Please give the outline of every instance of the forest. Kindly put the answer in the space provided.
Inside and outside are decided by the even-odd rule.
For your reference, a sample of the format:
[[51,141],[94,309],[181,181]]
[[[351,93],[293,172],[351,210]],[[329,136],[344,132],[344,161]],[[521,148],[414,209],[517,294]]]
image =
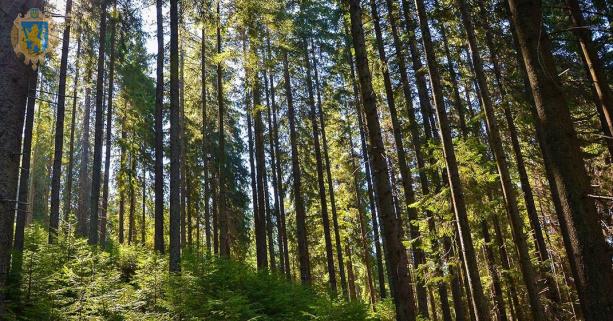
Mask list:
[[[0,0],[0,320],[143,320],[516,321],[613,321],[613,1],[603,0]],[[49,22],[35,32],[19,19],[44,19]]]

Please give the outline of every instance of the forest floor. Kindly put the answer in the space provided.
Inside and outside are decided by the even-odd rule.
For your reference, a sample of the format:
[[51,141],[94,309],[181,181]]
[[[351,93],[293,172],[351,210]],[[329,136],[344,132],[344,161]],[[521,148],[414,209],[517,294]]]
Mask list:
[[185,251],[182,260],[182,273],[169,276],[167,259],[137,245],[122,245],[111,243],[103,250],[88,245],[85,239],[70,237],[60,239],[57,244],[47,244],[47,235],[45,229],[37,225],[28,229],[26,249],[21,257],[15,255],[15,260],[22,260],[21,273],[13,271],[11,277],[14,285],[11,291],[12,300],[6,320],[220,320],[325,320],[333,321],[393,320],[393,305],[387,301],[378,304],[376,314],[364,303],[357,301],[351,303],[330,299],[324,290],[318,290],[287,281],[282,275],[267,273],[259,273],[245,263],[225,261]]

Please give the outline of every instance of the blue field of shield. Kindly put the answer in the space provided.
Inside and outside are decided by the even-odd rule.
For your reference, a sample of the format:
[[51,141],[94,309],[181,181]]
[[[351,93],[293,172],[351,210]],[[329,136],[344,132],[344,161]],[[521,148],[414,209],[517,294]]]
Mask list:
[[37,54],[44,53],[47,48],[48,42],[48,22],[44,21],[22,21],[21,24],[27,49],[32,53]]

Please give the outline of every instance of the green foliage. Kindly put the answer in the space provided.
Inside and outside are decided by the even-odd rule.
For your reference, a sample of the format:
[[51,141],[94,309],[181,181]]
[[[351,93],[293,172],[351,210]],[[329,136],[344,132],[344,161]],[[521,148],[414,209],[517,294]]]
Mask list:
[[140,247],[110,244],[106,250],[89,246],[85,240],[69,236],[60,238],[58,244],[47,244],[45,228],[39,225],[35,225],[27,230],[27,244],[23,256],[23,266],[18,297],[10,308],[10,320],[209,320],[327,320],[332,321],[353,320],[393,320],[393,305],[388,302],[379,304],[377,314],[369,314],[366,305],[358,301],[350,303],[332,300],[310,288],[289,282],[280,275],[258,272],[244,264],[205,256],[196,252],[185,251],[182,263],[182,274],[168,275],[166,258]]

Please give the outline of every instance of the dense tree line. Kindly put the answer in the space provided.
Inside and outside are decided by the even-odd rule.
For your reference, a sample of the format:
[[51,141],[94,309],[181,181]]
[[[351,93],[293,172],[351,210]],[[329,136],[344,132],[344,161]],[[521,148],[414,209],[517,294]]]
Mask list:
[[[8,304],[22,299],[25,234],[43,224],[51,247],[69,237],[86,238],[90,248],[111,251],[117,243],[152,250],[151,256],[167,258],[169,274],[194,273],[193,257],[245,262],[265,274],[276,275],[341,301],[361,301],[375,312],[391,301],[395,320],[608,320],[613,314],[613,93],[611,89],[613,5],[601,0],[534,1],[530,0],[367,0],[320,1],[206,0],[80,0],[52,1],[22,0],[0,2],[0,317]],[[36,6],[55,15],[47,61],[35,71],[15,55],[9,36],[16,15]],[[149,44],[156,44],[156,53],[148,53]]]

